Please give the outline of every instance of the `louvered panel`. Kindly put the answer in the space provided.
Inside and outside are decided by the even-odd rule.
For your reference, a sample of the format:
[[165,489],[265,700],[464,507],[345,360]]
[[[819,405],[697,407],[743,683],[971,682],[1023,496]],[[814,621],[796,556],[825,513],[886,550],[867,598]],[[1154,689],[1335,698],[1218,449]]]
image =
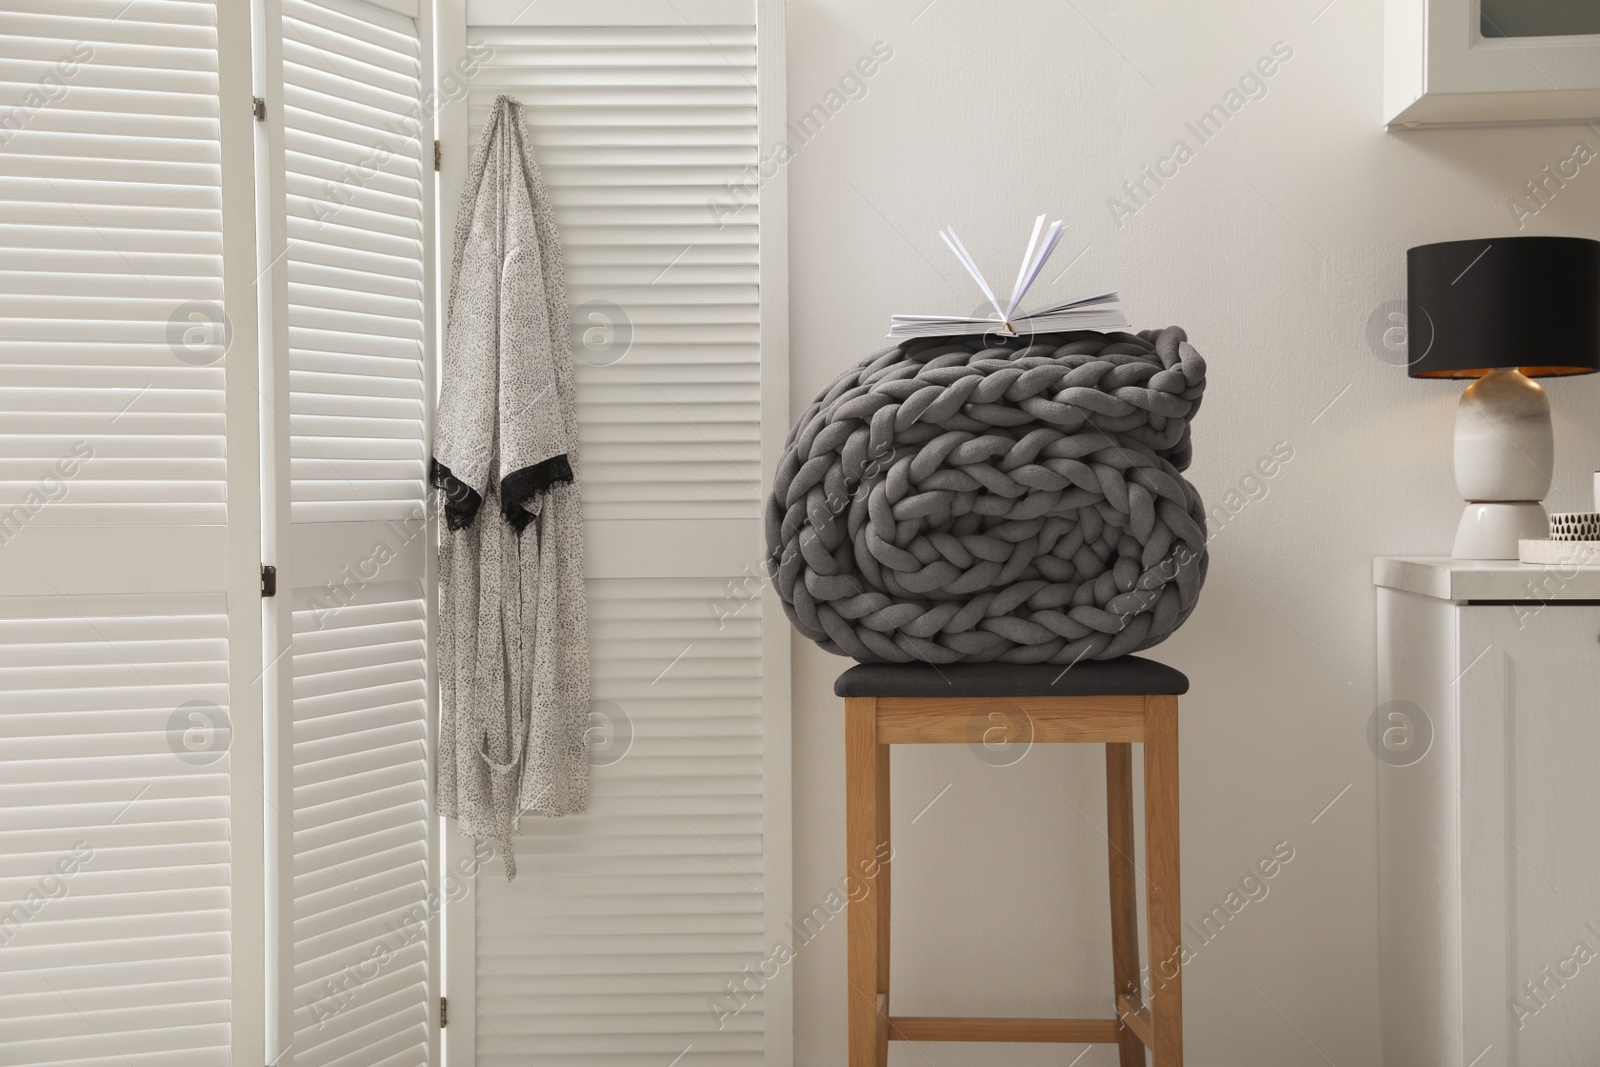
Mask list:
[[415,20],[358,0],[284,0],[285,189],[288,212],[288,296],[292,518],[296,523],[394,519],[412,514],[422,505],[424,485],[424,156],[419,123],[427,118],[422,109],[421,48]]
[[0,1064],[174,1064],[178,1067],[226,1067],[230,1040],[230,890],[227,617],[219,594],[188,596],[17,597],[0,599],[0,1021]]
[[0,70],[0,535],[8,539],[25,526],[212,524],[224,522],[222,245],[215,7],[206,0],[25,0],[0,10],[0,34],[7,42]]
[[[743,518],[755,513],[760,495],[759,311],[754,166],[758,161],[754,26],[502,26],[473,24],[468,34],[494,50],[471,84],[468,112],[474,143],[495,95],[506,92],[522,100],[562,236],[573,316],[586,519]],[[707,202],[727,200],[734,192],[751,206],[736,214],[715,214]]]
[[509,1067],[529,1061],[632,1067],[662,1067],[692,1044],[694,1059],[736,1067],[762,1063],[762,1015],[759,999],[720,1025],[707,1003],[727,996],[725,985],[763,954],[761,671],[759,604],[732,613],[726,582],[706,579],[599,580],[588,582],[596,725],[604,741],[592,772],[591,807],[585,815],[555,820],[525,820],[518,842],[519,876],[507,886],[493,867],[477,879],[477,1057],[482,1067]]
[[425,675],[426,605],[416,581],[366,584],[355,599],[332,599],[326,591],[300,590],[295,597],[293,658],[294,1004],[296,1067],[402,1067],[427,1063],[426,924],[433,917],[427,910],[427,689]]

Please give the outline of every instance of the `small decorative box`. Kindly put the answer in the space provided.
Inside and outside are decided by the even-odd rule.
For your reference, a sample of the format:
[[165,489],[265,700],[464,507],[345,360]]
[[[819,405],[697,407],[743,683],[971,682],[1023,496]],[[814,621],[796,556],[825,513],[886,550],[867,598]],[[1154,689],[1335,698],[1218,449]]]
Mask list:
[[1600,512],[1575,512],[1573,513],[1551,513],[1550,518],[1550,536],[1548,540],[1565,542],[1584,541],[1600,541]]

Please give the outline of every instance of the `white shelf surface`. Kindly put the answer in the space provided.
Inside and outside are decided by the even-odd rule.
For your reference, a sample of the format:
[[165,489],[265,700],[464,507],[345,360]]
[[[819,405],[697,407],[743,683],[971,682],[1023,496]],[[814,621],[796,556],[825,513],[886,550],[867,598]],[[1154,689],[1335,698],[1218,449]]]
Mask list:
[[1373,563],[1374,585],[1449,601],[1519,601],[1600,600],[1600,566],[1544,565],[1524,564],[1514,560],[1465,560],[1446,557],[1375,557]]

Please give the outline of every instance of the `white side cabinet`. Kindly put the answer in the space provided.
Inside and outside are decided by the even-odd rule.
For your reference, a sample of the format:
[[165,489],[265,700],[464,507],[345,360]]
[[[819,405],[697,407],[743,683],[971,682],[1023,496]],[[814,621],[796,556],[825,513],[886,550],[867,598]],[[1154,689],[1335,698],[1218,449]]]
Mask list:
[[1379,702],[1368,736],[1379,756],[1381,991],[1385,1061],[1388,1067],[1529,1067],[1600,1064],[1600,568],[1533,567],[1512,562],[1384,558],[1376,560]]

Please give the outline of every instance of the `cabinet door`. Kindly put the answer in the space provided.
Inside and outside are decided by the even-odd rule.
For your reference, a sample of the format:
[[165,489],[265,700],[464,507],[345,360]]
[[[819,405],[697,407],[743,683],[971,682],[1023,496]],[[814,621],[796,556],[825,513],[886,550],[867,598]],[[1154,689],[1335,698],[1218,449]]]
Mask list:
[[1554,603],[1463,607],[1460,631],[1461,750],[1462,936],[1467,1061],[1481,1054],[1480,1066],[1528,1067],[1600,1061],[1600,834],[1600,620],[1600,606]]

